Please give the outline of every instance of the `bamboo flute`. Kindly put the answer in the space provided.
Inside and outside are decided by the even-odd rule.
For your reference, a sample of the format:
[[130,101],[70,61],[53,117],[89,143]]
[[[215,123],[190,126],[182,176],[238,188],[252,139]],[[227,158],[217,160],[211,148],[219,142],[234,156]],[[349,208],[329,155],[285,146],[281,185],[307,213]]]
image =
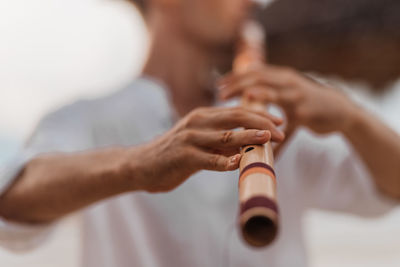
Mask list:
[[[276,183],[276,179],[274,169],[274,160],[272,147],[270,142],[263,145],[249,145],[242,148],[242,157],[240,165],[239,192],[240,209],[239,220],[240,227],[244,240],[250,245],[254,247],[263,247],[271,244],[277,235],[279,226],[279,213],[277,204]],[[261,26],[252,20],[244,24],[240,40],[237,46],[236,56],[233,65],[233,71],[237,73],[243,72],[265,62],[265,36]],[[243,96],[241,105],[246,108],[265,111],[267,107],[265,103],[256,102]]]

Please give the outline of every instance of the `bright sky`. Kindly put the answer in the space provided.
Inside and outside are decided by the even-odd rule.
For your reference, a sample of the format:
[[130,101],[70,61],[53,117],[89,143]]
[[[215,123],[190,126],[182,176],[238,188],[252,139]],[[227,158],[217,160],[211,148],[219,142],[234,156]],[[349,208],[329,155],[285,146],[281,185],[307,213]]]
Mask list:
[[89,97],[117,89],[133,78],[140,68],[146,53],[145,49],[147,41],[144,27],[136,11],[123,1],[112,0],[0,0],[0,33],[1,37],[0,48],[0,117],[0,160],[10,154],[20,141],[26,138],[41,116],[47,112],[78,97]]

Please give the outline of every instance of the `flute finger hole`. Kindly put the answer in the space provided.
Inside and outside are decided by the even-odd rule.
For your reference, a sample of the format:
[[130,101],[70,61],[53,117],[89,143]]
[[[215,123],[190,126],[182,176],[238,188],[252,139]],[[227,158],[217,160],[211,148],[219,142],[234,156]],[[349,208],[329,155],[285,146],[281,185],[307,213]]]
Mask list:
[[254,150],[254,147],[250,147],[246,149],[245,152],[246,153],[251,151]]

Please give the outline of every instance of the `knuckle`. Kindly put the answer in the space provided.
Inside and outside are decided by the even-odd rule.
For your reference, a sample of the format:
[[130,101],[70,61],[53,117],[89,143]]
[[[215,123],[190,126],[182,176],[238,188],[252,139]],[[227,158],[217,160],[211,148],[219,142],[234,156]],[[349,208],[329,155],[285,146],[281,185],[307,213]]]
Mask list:
[[195,112],[199,113],[197,114],[202,114],[210,110],[210,108],[208,107],[199,107],[195,109]]
[[300,98],[300,94],[297,92],[293,92],[287,96],[288,100],[288,101],[290,104],[294,104],[297,103]]
[[229,111],[233,114],[231,115],[236,115],[242,113],[244,109],[244,108],[239,106],[237,107],[232,107]]
[[178,143],[182,143],[186,141],[186,130],[182,130],[184,131],[181,131],[175,134],[173,141],[174,140],[173,144],[174,142],[174,144]]
[[295,105],[301,98],[301,94],[295,91],[290,91],[292,92],[288,92],[282,95],[282,100],[288,105]]
[[233,110],[231,114],[231,115],[232,120],[237,121],[241,121],[246,118],[246,112],[244,108],[238,108],[234,110]]
[[296,85],[298,82],[298,76],[296,71],[290,68],[286,68],[286,70],[283,76],[283,78],[285,81],[287,85]]
[[170,145],[175,146],[180,145],[180,144],[185,142],[185,132],[183,131],[176,133],[173,139],[171,140]]
[[198,122],[202,120],[204,117],[204,110],[203,108],[199,108],[197,109],[192,111],[188,114],[186,124],[185,124],[187,128],[189,128],[193,126]]
[[212,156],[211,156],[209,160],[209,164],[211,168],[216,169],[218,168],[221,157],[220,155],[214,155]]
[[297,76],[297,72],[294,68],[288,67],[286,67],[286,70],[287,74],[293,77],[296,77]]
[[201,113],[198,109],[191,111],[188,116],[188,119],[191,121],[196,119]]
[[231,142],[233,137],[233,132],[231,131],[224,131],[221,135],[220,140],[222,144],[226,144]]
[[[191,162],[187,160],[191,158],[195,155],[195,152],[191,146],[184,146],[179,150],[181,157],[182,161],[186,162],[186,164],[188,164]],[[180,164],[182,163],[181,161]]]
[[284,78],[285,80],[285,84],[288,86],[295,86],[297,82],[296,83],[296,79],[292,76],[288,74],[287,75],[286,74]]
[[284,75],[292,76],[296,74],[296,71],[292,68],[288,66],[283,66],[282,68],[281,66],[282,73],[286,74]]
[[305,92],[303,91],[305,90],[297,90],[296,93],[296,100],[299,101],[304,100],[306,96]]
[[309,112],[305,109],[304,109],[298,108],[300,109],[296,109],[294,112],[295,117],[302,121],[308,120],[309,114]]
[[186,143],[188,143],[192,140],[193,140],[196,134],[194,130],[186,130],[181,132],[181,140]]
[[262,125],[261,129],[264,130],[272,130],[276,128],[273,123],[268,120],[264,120],[262,124]]

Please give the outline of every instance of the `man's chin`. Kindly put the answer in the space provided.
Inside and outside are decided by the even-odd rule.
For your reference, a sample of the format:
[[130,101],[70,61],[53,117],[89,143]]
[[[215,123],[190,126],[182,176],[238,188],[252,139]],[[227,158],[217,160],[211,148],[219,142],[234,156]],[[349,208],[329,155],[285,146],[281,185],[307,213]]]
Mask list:
[[212,53],[229,54],[231,54],[234,49],[237,40],[238,40],[236,35],[231,35],[229,36],[225,34],[223,35],[221,34],[220,36],[212,38],[201,38],[201,37],[191,39],[195,42],[200,46],[201,46]]

